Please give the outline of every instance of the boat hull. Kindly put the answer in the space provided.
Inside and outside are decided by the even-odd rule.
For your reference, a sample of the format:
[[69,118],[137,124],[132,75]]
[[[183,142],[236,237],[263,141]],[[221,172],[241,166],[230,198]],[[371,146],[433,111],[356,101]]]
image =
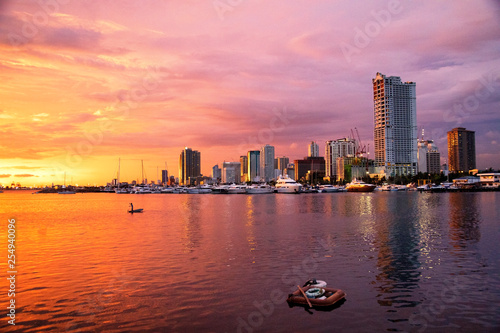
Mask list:
[[[346,295],[344,291],[337,289],[324,287],[326,297],[325,299],[307,298],[313,307],[326,307],[331,306],[345,298]],[[307,299],[303,296],[300,290],[296,290],[296,291],[288,296],[287,301],[289,304],[293,304],[308,305]],[[316,287],[312,286],[307,286],[302,288],[305,292],[310,289]]]
[[347,191],[350,192],[372,192],[375,190],[375,186],[367,186],[363,185],[361,186],[351,186],[347,188]]
[[302,190],[301,186],[295,186],[291,185],[293,186],[282,187],[276,186],[276,192],[279,193],[297,194],[301,192]]
[[265,194],[274,193],[274,189],[271,187],[248,187],[246,191],[248,195],[249,194]]

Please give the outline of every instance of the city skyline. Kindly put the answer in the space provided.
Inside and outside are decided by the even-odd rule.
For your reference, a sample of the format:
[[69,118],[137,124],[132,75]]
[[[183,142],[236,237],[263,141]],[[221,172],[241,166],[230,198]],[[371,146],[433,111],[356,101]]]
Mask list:
[[265,5],[259,2],[233,2],[224,10],[210,2],[194,4],[150,0],[147,4],[132,2],[71,2],[55,0],[51,2],[3,1],[0,7],[0,62],[2,77],[0,93],[0,184],[7,186],[13,182],[28,186],[62,184],[66,172],[68,184],[104,184],[115,178],[121,157],[121,179],[130,181],[141,177],[141,159],[144,163],[148,180],[156,179],[157,168],[168,164],[169,175],[178,175],[179,152],[186,146],[202,152],[201,173],[210,176],[212,167],[225,161],[239,161],[240,156],[269,144],[275,147],[275,156],[286,156],[292,161],[307,156],[307,143],[317,142],[322,156],[326,141],[349,136],[351,129],[357,128],[363,143],[370,146],[370,157],[374,158],[373,115],[373,93],[369,82],[378,72],[416,82],[417,127],[426,131],[425,139],[433,140],[441,153],[441,163],[446,159],[447,132],[456,127],[465,127],[476,132],[476,162],[479,169],[500,168],[500,117],[498,113],[500,89],[500,62],[496,51],[500,45],[499,5],[494,1],[421,3],[407,1],[367,2],[362,6],[346,1],[294,2],[276,1]]

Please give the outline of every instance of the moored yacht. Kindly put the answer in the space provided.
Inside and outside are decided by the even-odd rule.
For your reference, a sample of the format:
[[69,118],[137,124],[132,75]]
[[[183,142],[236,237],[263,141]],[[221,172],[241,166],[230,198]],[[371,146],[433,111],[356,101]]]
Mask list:
[[204,184],[199,187],[199,194],[203,194],[212,193],[212,187],[209,185]]
[[229,194],[244,194],[246,193],[247,185],[241,185],[233,184],[228,187],[227,192]]
[[227,194],[228,192],[228,185],[218,185],[220,186],[216,186],[212,187],[212,192],[210,193],[217,194]]
[[151,187],[150,189],[149,185],[144,185],[140,184],[142,185],[137,185],[133,187],[131,193],[134,194],[151,194],[152,192]]
[[175,188],[169,187],[164,187],[159,191],[164,194],[173,193],[174,189]]
[[187,193],[187,187],[183,186],[177,186],[173,189],[172,193],[176,194]]
[[296,182],[292,179],[287,176],[285,177],[280,176],[277,181],[275,187],[277,192],[280,193],[296,193],[296,194],[300,193],[302,189],[302,185]]
[[365,182],[355,179],[351,182],[352,183],[347,184],[346,188],[348,192],[373,192],[376,187],[376,185],[370,184],[365,183]]
[[323,185],[319,186],[319,192],[323,193],[338,192],[339,190],[339,188],[335,186],[328,184]]
[[269,185],[265,184],[255,184],[248,187],[247,186],[246,192],[249,194],[263,194],[272,193],[274,192],[274,188]]

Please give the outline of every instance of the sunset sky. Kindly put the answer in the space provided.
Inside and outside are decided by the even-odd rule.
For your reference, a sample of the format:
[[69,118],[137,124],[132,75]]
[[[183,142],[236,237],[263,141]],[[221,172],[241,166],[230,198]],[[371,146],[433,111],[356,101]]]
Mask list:
[[207,0],[83,1],[69,0],[13,1],[4,0],[0,4],[0,184],[8,186],[13,182],[28,186],[63,183],[66,172],[66,183],[101,185],[116,177],[121,157],[121,181],[140,179],[142,159],[148,180],[157,179],[156,173],[167,165],[170,174],[178,176],[178,160],[181,150],[186,146],[201,152],[203,175],[210,175],[212,166],[227,161],[236,161],[249,150],[268,144],[274,145],[277,156],[287,156],[292,160],[306,156],[308,142],[315,140],[324,156],[325,141],[349,136],[351,129],[357,128],[364,144],[369,144],[373,156],[373,99],[371,83],[377,72],[416,82],[418,127],[425,130],[425,138],[436,140],[444,163],[447,157],[446,132],[459,126],[476,131],[477,167],[500,169],[500,6],[498,1],[405,1]]

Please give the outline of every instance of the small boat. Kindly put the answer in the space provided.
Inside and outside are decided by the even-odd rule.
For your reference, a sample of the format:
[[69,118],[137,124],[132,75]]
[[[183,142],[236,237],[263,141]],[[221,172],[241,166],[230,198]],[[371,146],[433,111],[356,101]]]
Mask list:
[[142,208],[138,209],[134,209],[133,206],[132,202],[131,204],[130,202],[130,210],[128,210],[128,213],[142,213],[143,211],[143,209]]
[[60,191],[62,192],[58,192],[58,194],[76,194],[76,192],[74,191]]
[[345,292],[339,289],[330,288],[326,287],[321,288],[313,285],[309,285],[301,288],[298,286],[299,289],[294,292],[288,296],[287,301],[289,304],[310,305],[310,307],[328,307],[333,305],[339,301],[343,300],[346,296]]

